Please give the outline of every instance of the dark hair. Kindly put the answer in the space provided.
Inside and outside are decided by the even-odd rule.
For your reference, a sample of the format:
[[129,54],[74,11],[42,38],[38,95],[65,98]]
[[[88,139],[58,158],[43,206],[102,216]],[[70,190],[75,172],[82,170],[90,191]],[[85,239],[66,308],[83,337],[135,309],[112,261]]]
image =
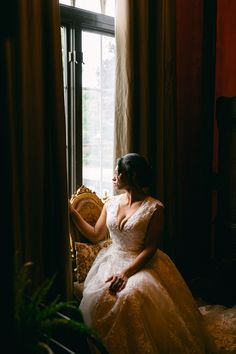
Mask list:
[[152,179],[152,171],[151,167],[146,159],[142,156],[136,153],[129,153],[118,159],[117,164],[118,169],[118,173],[124,173],[127,179],[127,181],[131,186],[135,186],[143,188],[148,187],[151,185]]

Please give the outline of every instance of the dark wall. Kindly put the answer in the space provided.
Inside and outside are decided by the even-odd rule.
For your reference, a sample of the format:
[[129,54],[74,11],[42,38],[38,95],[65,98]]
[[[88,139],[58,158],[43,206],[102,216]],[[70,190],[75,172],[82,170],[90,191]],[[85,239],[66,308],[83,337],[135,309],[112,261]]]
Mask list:
[[176,0],[176,82],[177,104],[177,174],[178,238],[180,242],[177,260],[178,265],[186,277],[202,274],[207,271],[207,266],[216,259],[216,236],[215,221],[217,213],[217,179],[214,175],[218,172],[219,148],[219,137],[216,116],[216,101],[219,96],[236,97],[236,28],[235,24],[236,10],[236,2],[232,0],[220,0],[216,1],[210,0]]
[[216,50],[216,98],[220,96],[236,96],[236,26],[235,22],[236,14],[236,4],[235,0],[217,0],[217,27]]

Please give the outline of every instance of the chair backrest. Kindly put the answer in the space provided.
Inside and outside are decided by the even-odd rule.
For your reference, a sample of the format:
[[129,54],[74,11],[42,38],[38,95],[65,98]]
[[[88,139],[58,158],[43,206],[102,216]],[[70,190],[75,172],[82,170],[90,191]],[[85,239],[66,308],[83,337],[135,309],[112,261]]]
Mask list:
[[[100,215],[101,211],[103,207],[103,203],[101,199],[97,196],[95,192],[93,192],[88,188],[83,185],[71,196],[70,201],[72,205],[80,214],[90,225],[94,226],[96,222]],[[74,241],[79,241],[81,242],[85,237],[74,227],[73,223],[70,223],[72,227],[71,231],[72,231],[74,239]],[[89,241],[85,239],[87,243]]]
[[[96,257],[96,255],[105,243],[106,248],[108,245],[107,241],[100,243],[94,245],[80,232],[74,223],[72,218],[70,218],[70,242],[71,248],[72,264],[73,276],[74,280],[78,280],[78,273],[80,279],[82,276],[85,278],[89,264],[89,260],[92,264],[92,259]],[[101,213],[106,198],[100,199],[95,192],[93,192],[88,188],[83,185],[70,197],[70,202],[72,205],[89,224],[93,226],[95,225]],[[84,262],[78,266],[79,258],[84,258],[87,254],[88,259]],[[109,233],[107,234],[106,240],[110,240]],[[87,253],[83,251],[86,249]]]
[[[98,197],[96,193],[92,191],[88,188],[83,185],[70,197],[70,202],[72,205],[80,214],[90,225],[94,226],[96,222],[99,217],[102,210],[104,204],[102,200]],[[80,232],[71,219],[70,220],[70,238],[72,257],[74,260],[75,256],[75,242],[83,242],[90,243],[90,241]],[[109,235],[106,236],[109,238]]]

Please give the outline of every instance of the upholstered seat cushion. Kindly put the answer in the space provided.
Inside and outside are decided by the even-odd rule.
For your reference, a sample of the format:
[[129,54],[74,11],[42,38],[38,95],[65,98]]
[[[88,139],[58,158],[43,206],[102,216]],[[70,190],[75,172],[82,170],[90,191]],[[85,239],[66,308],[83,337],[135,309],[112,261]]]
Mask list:
[[74,285],[74,295],[79,302],[82,300],[83,293],[84,283],[85,282],[80,283],[77,281],[75,281],[73,285]]
[[80,242],[75,242],[76,262],[76,280],[78,280],[74,282],[74,294],[78,301],[81,301],[82,297],[83,289],[84,285],[84,281],[91,266],[100,250],[107,247],[112,243],[111,239],[107,239],[100,242],[96,244],[91,244]]
[[76,269],[77,281],[80,283],[84,282],[85,279],[89,270],[97,255],[102,248],[107,247],[111,244],[111,239],[107,239],[96,244],[91,244],[79,242],[75,242],[76,262]]

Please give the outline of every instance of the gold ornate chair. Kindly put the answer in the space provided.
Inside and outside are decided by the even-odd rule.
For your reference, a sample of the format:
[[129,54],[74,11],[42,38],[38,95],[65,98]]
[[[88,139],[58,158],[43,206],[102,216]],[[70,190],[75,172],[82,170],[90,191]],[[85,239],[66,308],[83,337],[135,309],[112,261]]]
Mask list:
[[[91,243],[76,227],[72,220],[70,220],[70,235],[71,249],[72,261],[74,284],[74,294],[76,298],[80,301],[82,297],[83,285],[85,279],[88,272],[98,253],[102,248],[107,247],[111,244],[111,241],[108,233],[106,238],[102,241],[96,244]],[[88,188],[83,185],[70,197],[70,202],[73,206],[90,225],[95,225],[103,207],[105,200],[101,200],[97,195]]]

